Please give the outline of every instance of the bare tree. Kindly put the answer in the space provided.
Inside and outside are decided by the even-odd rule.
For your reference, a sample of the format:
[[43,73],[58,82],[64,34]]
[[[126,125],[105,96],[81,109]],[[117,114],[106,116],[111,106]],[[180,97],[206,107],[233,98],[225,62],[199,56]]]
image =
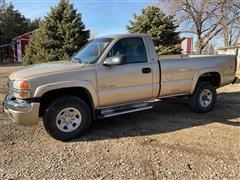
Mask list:
[[90,28],[89,27],[90,31],[90,35],[89,40],[95,39],[98,35],[98,34],[94,29]]
[[239,43],[240,37],[240,1],[238,0],[232,0],[228,1],[223,1],[222,3],[222,7],[220,12],[220,16],[224,17],[223,18],[221,25],[223,29],[222,33],[220,34],[223,36],[224,40],[224,46],[230,46]]
[[214,55],[215,53],[215,49],[212,43],[210,43],[212,42],[208,43],[205,47],[203,51],[203,54],[208,55]]
[[6,6],[6,4],[5,0],[0,0],[0,12],[4,11]]
[[[235,23],[239,17],[240,12],[239,11],[239,0],[229,0],[225,2],[225,0],[159,0],[160,7],[164,4],[165,8],[168,12],[176,14],[176,16],[180,24],[181,32],[185,32],[192,33],[196,34],[197,38],[196,47],[196,53],[201,54],[206,46],[211,40],[222,32],[224,28],[231,30],[230,25]],[[236,9],[233,11],[233,7]],[[231,12],[231,15],[228,13]]]

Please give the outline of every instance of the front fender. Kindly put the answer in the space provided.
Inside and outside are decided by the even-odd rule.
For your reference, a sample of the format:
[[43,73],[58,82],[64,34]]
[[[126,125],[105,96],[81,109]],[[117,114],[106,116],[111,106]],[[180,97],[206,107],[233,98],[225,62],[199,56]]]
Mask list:
[[95,89],[93,84],[89,81],[84,80],[80,80],[78,81],[67,81],[52,83],[47,84],[40,86],[37,88],[36,89],[33,96],[34,98],[36,97],[40,97],[44,94],[50,91],[65,88],[78,87],[85,88],[89,92],[92,97],[93,103],[94,103],[94,107],[96,108],[98,104],[98,97],[96,89]]
[[194,91],[197,84],[198,80],[200,77],[202,75],[206,73],[210,73],[215,72],[220,74],[221,81],[222,79],[222,74],[221,74],[219,69],[215,68],[208,68],[206,69],[202,69],[198,71],[194,74],[192,85],[190,93],[192,94]]

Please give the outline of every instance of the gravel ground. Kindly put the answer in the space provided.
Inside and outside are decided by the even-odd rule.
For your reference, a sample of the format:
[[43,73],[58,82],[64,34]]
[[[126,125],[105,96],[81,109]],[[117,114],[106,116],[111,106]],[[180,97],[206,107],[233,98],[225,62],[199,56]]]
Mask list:
[[[240,81],[238,84],[232,85],[219,89],[218,103],[212,112],[205,114],[199,114],[191,112],[187,106],[185,101],[178,99],[167,100],[159,103],[151,110],[100,120],[94,122],[85,136],[70,142],[62,142],[52,139],[45,131],[42,125],[37,127],[24,127],[15,125],[4,113],[0,112],[0,179],[106,179],[217,179],[240,179]],[[6,67],[0,67],[0,101],[2,101],[6,91],[6,85],[7,75],[14,70],[21,67]]]

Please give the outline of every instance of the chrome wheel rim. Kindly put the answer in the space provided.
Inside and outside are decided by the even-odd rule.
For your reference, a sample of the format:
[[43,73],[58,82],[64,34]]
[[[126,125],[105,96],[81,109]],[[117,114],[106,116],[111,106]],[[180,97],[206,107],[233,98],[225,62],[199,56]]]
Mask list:
[[213,97],[213,95],[211,91],[207,89],[203,91],[200,95],[200,103],[202,107],[207,107],[211,104]]
[[82,117],[80,111],[75,108],[71,107],[70,108],[66,108],[60,111],[57,116],[56,119],[56,124],[59,130],[63,131],[64,132],[72,132],[77,129],[80,125],[82,120]]

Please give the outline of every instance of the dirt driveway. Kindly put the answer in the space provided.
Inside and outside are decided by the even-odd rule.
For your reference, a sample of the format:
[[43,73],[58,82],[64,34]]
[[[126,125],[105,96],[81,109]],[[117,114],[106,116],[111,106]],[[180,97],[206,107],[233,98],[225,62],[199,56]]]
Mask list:
[[[225,179],[240,179],[240,81],[238,84],[232,85],[219,89],[218,103],[212,112],[205,114],[198,114],[191,112],[184,101],[177,99],[170,100],[159,103],[151,110],[95,121],[85,136],[70,142],[62,142],[51,139],[44,130],[42,126],[33,128],[17,126],[1,111],[0,116],[0,179],[40,179],[44,178],[51,179],[139,179]],[[7,75],[17,67],[0,67],[0,102],[6,93],[6,85]]]

